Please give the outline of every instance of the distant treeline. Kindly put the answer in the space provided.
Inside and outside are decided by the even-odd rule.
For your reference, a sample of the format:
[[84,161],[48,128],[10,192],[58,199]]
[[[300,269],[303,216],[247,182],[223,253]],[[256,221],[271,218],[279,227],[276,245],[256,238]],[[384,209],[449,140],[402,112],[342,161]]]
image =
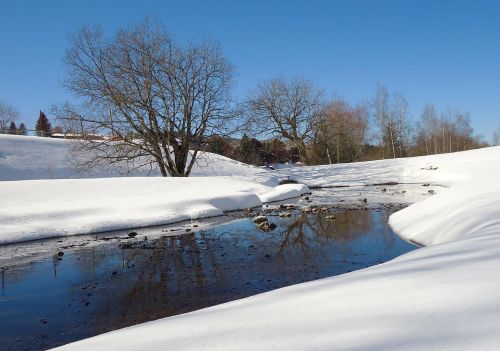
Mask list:
[[[257,131],[252,137],[245,133],[241,139],[213,136],[206,141],[206,150],[217,153],[247,163],[258,165],[280,162],[296,162],[301,161],[308,164],[327,164],[435,154],[468,150],[488,146],[482,136],[474,135],[470,113],[465,113],[455,109],[450,109],[439,114],[431,103],[426,105],[418,119],[413,122],[409,115],[407,102],[403,94],[389,94],[383,85],[379,85],[375,96],[372,100],[353,106],[343,98],[337,98],[329,102],[312,101],[310,83],[302,81],[286,82],[280,80],[267,83],[275,88],[261,87],[261,91],[255,98],[254,104],[260,104],[267,111],[260,116],[252,111],[250,121],[259,127],[266,126],[267,130],[272,129],[269,123],[275,127],[274,137],[267,139],[257,139],[255,135],[262,135]],[[271,91],[276,95],[280,84],[283,96],[290,96],[292,92],[302,92],[297,99],[302,103],[308,101],[308,110],[314,112],[304,116],[295,116],[289,112],[299,102],[289,101],[284,103],[282,98],[266,95]],[[306,108],[302,106],[296,110],[302,112]],[[280,113],[284,114],[279,118],[275,118]],[[494,142],[498,138],[494,132]]]

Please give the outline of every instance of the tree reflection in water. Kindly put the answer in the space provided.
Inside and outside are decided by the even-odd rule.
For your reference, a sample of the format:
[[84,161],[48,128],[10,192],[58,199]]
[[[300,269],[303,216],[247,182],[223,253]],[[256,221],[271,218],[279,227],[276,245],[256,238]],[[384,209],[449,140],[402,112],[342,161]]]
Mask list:
[[[352,271],[388,260],[412,249],[411,245],[399,239],[391,232],[386,223],[389,212],[353,210],[335,213],[336,220],[326,220],[324,214],[310,215],[299,213],[289,218],[271,217],[278,226],[273,232],[260,232],[249,219],[223,225],[209,230],[173,236],[166,236],[150,241],[129,240],[121,244],[111,243],[67,253],[61,261],[43,260],[13,274],[7,270],[3,279],[5,308],[0,311],[0,318],[40,318],[40,310],[36,316],[30,315],[30,310],[21,307],[35,303],[34,299],[45,301],[52,299],[51,308],[44,311],[44,318],[57,321],[57,327],[41,329],[39,325],[33,328],[3,328],[10,332],[0,331],[0,341],[8,343],[15,339],[43,332],[46,336],[43,342],[28,345],[34,349],[46,348],[134,324],[190,311],[289,285]],[[22,299],[11,294],[19,289],[36,290],[37,294],[24,294]]]

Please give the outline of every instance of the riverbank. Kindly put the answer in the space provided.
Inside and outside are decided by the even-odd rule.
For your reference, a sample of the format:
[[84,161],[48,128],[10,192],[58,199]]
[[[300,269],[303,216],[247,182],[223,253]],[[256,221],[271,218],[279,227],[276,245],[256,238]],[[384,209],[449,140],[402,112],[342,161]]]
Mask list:
[[[58,350],[143,350],[167,347],[178,350],[198,350],[202,345],[204,350],[253,350],[257,349],[276,350],[329,350],[333,348],[345,350],[497,350],[500,340],[497,331],[500,327],[500,282],[496,279],[500,268],[500,219],[490,214],[500,212],[500,186],[495,178],[481,179],[483,191],[473,189],[462,195],[463,188],[452,189],[404,209],[400,218],[397,212],[391,222],[397,231],[404,233],[403,224],[410,228],[427,224],[413,219],[427,202],[429,207],[428,213],[433,213],[431,229],[437,225],[448,225],[451,229],[453,223],[467,222],[471,226],[462,226],[448,242],[422,248],[396,258],[386,263],[347,274],[288,287],[194,312],[123,329],[64,346]],[[492,212],[476,211],[472,219],[466,212],[489,191],[494,195],[488,201]],[[438,204],[454,210],[462,208],[464,212],[456,211],[456,217],[442,216]],[[425,230],[428,236],[433,233]]]

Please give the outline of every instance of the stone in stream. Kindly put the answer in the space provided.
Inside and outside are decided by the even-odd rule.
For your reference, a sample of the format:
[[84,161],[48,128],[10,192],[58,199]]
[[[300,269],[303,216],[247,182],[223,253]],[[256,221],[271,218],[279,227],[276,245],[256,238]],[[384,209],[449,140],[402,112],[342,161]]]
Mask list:
[[280,217],[291,217],[291,213],[289,212],[282,212],[277,215]]
[[431,189],[429,190],[428,191],[429,194],[434,194],[435,192],[435,191]]
[[261,222],[257,227],[262,230],[265,231],[271,231],[275,229],[277,227],[276,224],[266,221],[265,222]]
[[280,210],[292,210],[296,209],[296,206],[291,204],[280,204],[279,207]]
[[254,216],[253,221],[254,223],[259,224],[265,222],[269,221],[268,220],[268,218],[264,216],[260,215],[255,217]]
[[133,231],[129,233],[128,232],[128,237],[131,237],[132,238],[137,236],[138,234],[137,232]]
[[334,220],[335,218],[335,216],[333,215],[328,215],[323,218],[329,220]]

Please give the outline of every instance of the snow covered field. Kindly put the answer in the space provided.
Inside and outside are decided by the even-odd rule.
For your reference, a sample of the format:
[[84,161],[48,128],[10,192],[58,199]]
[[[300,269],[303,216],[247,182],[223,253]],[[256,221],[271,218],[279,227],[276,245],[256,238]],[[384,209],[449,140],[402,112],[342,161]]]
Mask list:
[[[500,146],[484,149],[444,155],[329,166],[283,168],[274,172],[261,170],[229,160],[227,166],[224,159],[211,170],[235,176],[181,179],[186,184],[176,184],[174,179],[144,178],[0,182],[2,238],[16,230],[19,236],[28,235],[30,223],[38,223],[39,228],[52,225],[51,230],[67,231],[67,212],[77,220],[71,233],[78,232],[78,224],[89,230],[92,217],[101,227],[111,226],[111,222],[129,218],[139,225],[142,218],[153,223],[172,214],[178,216],[214,215],[230,208],[239,208],[296,194],[304,189],[297,186],[271,188],[279,179],[289,177],[311,186],[362,185],[391,182],[408,183],[434,183],[450,187],[391,216],[390,225],[400,236],[427,246],[380,265],[343,275],[289,287],[221,305],[108,333],[61,347],[60,350],[140,350],[153,349],[196,350],[498,350],[500,346],[500,282],[498,276],[500,262]],[[42,166],[24,149],[40,147],[26,144],[19,152],[19,137],[0,136],[0,180],[15,179],[27,169],[24,179],[38,176]],[[63,157],[51,164],[51,173],[55,179],[68,176],[69,168]],[[205,167],[199,174],[207,176],[211,171]],[[67,144],[58,144],[62,156]],[[47,139],[47,147],[56,147]],[[4,227],[5,223],[12,223],[13,227]],[[45,216],[36,217],[40,210]]]
[[[26,136],[0,135],[0,181],[11,180],[58,179],[67,179],[121,177],[125,175],[116,170],[103,167],[90,170],[82,170],[77,167],[72,160],[71,147],[75,141],[71,140]],[[192,176],[224,176],[243,177],[247,180],[269,185],[277,185],[278,181],[272,174],[258,167],[254,167],[216,154],[202,153],[192,171]],[[148,167],[143,167],[127,175],[131,177],[152,176],[159,175],[158,170],[152,170]]]

